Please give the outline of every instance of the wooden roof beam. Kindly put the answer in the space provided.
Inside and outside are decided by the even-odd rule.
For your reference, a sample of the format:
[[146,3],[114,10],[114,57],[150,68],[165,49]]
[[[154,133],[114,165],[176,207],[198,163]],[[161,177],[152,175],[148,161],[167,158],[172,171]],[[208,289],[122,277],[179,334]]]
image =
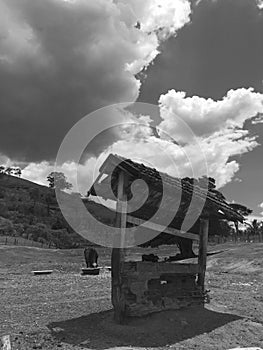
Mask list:
[[156,231],[162,232],[175,236],[189,239],[199,241],[199,235],[193,233],[182,231],[172,228],[157,224],[150,221],[145,221],[141,219],[133,217],[134,216],[127,215],[127,222],[131,223],[138,226],[142,226],[149,229]]

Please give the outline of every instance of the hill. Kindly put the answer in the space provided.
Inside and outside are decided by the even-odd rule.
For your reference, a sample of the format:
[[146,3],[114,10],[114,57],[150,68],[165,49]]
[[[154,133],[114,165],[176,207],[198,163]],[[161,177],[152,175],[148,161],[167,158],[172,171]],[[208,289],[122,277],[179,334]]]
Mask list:
[[[85,246],[88,242],[75,232],[68,224],[62,215],[58,206],[54,189],[34,183],[30,181],[13,176],[4,174],[0,174],[0,235],[5,236],[22,237],[25,239],[31,240],[45,244],[54,246],[57,248],[73,248]],[[91,212],[95,213],[98,209],[105,211],[101,205],[86,199],[85,204]],[[108,215],[112,217],[110,209]],[[66,197],[71,195],[65,193]]]

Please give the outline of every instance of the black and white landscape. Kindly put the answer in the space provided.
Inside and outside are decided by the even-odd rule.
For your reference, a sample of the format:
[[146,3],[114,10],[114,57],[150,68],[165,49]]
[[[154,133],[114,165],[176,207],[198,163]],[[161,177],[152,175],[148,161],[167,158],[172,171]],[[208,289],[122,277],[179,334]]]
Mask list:
[[[263,0],[0,0],[0,321],[0,338],[4,349],[121,349],[129,347],[140,349],[231,349],[245,347],[263,348],[263,276],[262,272],[263,234]],[[129,286],[129,273],[123,278],[124,260],[140,262],[143,255],[148,262],[147,297],[158,310],[170,305],[164,285],[169,284],[166,269],[158,284],[151,275],[157,264],[196,264],[196,285],[210,302],[200,308],[193,305],[131,319],[121,325],[113,319],[112,302],[115,310],[120,306],[111,291],[118,285],[131,304],[140,304],[140,273]],[[153,240],[144,240],[125,251],[115,249],[111,259],[111,247],[119,248],[118,244],[112,243],[110,233],[119,227],[125,233],[154,217],[153,222],[143,228],[157,232]],[[82,276],[81,269],[86,269],[83,248],[93,246],[98,252],[98,275]],[[173,208],[172,198],[176,192],[178,210],[168,223],[166,217]],[[164,194],[166,184],[171,198],[161,205],[160,193]],[[88,221],[83,219],[84,208],[91,215]],[[138,179],[147,183],[148,190],[138,185]],[[120,159],[111,169],[109,160]],[[206,229],[202,228],[203,219],[210,223]],[[182,190],[172,191],[178,182]],[[146,199],[138,206],[138,197]],[[115,212],[115,204],[122,214]],[[205,277],[205,285],[199,282]]]

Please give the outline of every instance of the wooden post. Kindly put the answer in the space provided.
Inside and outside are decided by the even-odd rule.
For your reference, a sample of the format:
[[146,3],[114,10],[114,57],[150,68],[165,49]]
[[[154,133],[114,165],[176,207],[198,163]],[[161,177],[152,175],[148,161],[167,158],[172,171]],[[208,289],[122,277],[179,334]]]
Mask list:
[[203,292],[204,290],[205,274],[206,270],[207,250],[208,233],[209,225],[209,219],[202,219],[201,217],[200,222],[200,231],[199,252],[198,261],[199,269],[198,280],[198,284],[201,288]]
[[234,221],[235,229],[234,235],[234,239],[235,243],[237,243],[239,235],[239,225],[238,221]]
[[124,172],[120,171],[118,182],[117,197],[117,203],[116,210],[117,208],[116,219],[116,226],[121,229],[121,234],[120,241],[118,242],[121,248],[113,248],[112,251],[111,261],[112,293],[112,302],[114,309],[114,318],[116,322],[120,323],[124,323],[125,313],[125,301],[122,292],[121,266],[124,260],[125,250],[124,252],[125,234],[126,227],[127,207],[127,197],[125,193],[125,189],[126,181]]

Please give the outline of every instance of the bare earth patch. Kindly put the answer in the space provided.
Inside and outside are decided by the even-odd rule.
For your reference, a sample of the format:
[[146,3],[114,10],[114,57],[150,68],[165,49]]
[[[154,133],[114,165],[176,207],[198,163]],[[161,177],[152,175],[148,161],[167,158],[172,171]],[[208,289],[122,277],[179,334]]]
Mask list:
[[[81,276],[80,271],[84,263],[82,250],[47,250],[36,248],[0,247],[0,335],[11,335],[12,349],[98,349],[123,348],[190,349],[215,349],[222,350],[238,347],[263,347],[263,243],[237,244],[227,244],[215,246],[211,250],[228,249],[226,252],[208,257],[207,287],[210,291],[211,301],[205,308],[194,308],[156,313],[143,318],[130,318],[125,325],[118,325],[113,322],[110,295],[111,286],[110,273],[107,269],[102,269],[99,276]],[[110,251],[102,248],[99,252],[99,266],[108,266],[110,261]],[[38,269],[51,269],[55,271],[50,275],[34,276],[31,271]],[[155,251],[160,257],[173,249],[165,247]],[[133,258],[139,258],[141,252],[135,249],[130,252]]]

